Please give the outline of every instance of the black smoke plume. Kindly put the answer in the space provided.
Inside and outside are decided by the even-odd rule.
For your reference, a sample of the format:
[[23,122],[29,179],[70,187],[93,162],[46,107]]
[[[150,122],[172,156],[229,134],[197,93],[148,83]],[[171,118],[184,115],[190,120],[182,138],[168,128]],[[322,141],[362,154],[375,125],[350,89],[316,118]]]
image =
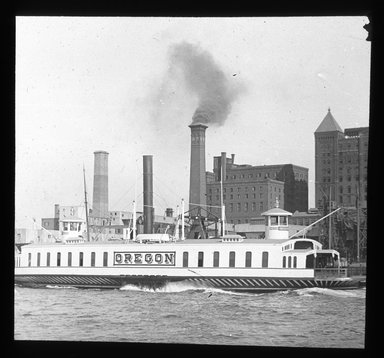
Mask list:
[[236,84],[231,84],[224,72],[215,61],[210,53],[204,50],[200,47],[186,42],[182,42],[171,46],[169,55],[170,63],[170,67],[174,66],[181,70],[188,90],[196,95],[198,99],[198,107],[193,116],[192,123],[198,123],[219,125],[223,125],[231,110],[232,105],[241,91],[240,87]]

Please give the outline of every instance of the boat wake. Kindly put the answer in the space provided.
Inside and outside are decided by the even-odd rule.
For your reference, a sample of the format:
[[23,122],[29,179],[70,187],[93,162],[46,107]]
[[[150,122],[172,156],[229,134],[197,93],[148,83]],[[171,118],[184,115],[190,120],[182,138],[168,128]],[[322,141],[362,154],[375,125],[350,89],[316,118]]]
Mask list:
[[209,297],[214,294],[220,294],[240,296],[255,296],[255,294],[230,291],[209,287],[202,285],[197,284],[193,284],[189,282],[167,282],[164,286],[157,288],[153,288],[142,286],[138,286],[130,284],[123,286],[118,290],[125,291],[137,291],[155,293],[175,293],[186,292],[190,291],[200,292],[208,294],[208,298]]
[[318,295],[323,295],[337,297],[365,298],[365,289],[342,290],[336,290],[325,288],[313,287],[315,288],[307,288],[289,291],[281,292],[284,294],[294,294],[300,296],[308,297],[312,297]]
[[205,290],[208,288],[205,286],[195,284],[180,282],[167,282],[164,286],[156,288],[149,287],[145,286],[138,286],[130,284],[123,286],[118,290],[125,291],[138,291],[156,293],[175,293],[189,291],[200,291]]
[[47,285],[44,287],[51,289],[78,289],[75,287],[71,286],[67,286],[51,285]]

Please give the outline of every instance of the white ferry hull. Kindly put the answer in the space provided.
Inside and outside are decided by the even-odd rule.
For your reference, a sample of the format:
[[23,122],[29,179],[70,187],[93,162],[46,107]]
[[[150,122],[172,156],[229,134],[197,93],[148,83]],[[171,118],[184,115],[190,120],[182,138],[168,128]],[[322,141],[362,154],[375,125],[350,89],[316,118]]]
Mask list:
[[359,280],[351,278],[332,278],[324,279],[308,278],[252,277],[171,277],[144,275],[127,276],[123,275],[62,275],[58,274],[44,275],[25,275],[16,275],[15,282],[18,285],[30,287],[58,286],[84,288],[118,289],[127,285],[131,285],[143,288],[155,290],[164,287],[171,282],[182,282],[192,287],[201,288],[212,288],[232,291],[255,292],[255,293],[318,287],[322,288],[339,289],[351,289],[360,287],[361,284]]

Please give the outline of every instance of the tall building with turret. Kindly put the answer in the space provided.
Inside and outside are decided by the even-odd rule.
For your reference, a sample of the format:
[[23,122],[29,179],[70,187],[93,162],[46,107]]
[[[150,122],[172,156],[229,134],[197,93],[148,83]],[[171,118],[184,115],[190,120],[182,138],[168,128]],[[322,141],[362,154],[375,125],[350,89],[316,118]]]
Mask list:
[[333,116],[329,108],[328,112],[314,133],[315,139],[315,199],[316,207],[321,208],[325,206],[329,208],[329,204],[335,208],[339,206],[350,207],[356,207],[358,199],[360,207],[364,208],[367,204],[367,174],[368,152],[369,127],[350,128],[343,131]]

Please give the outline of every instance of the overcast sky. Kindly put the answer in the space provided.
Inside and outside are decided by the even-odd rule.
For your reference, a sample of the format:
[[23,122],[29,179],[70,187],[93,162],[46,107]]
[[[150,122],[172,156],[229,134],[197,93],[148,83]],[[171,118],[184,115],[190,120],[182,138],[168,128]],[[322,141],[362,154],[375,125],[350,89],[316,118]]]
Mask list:
[[104,17],[17,17],[16,23],[16,144],[15,227],[31,227],[32,218],[53,217],[55,205],[82,205],[84,201],[82,169],[85,165],[89,200],[92,205],[93,163],[95,150],[109,151],[109,210],[131,210],[135,194],[140,209],[142,202],[142,155],[153,154],[155,214],[162,215],[166,207],[176,208],[183,197],[188,203],[189,189],[190,132],[188,127],[198,104],[198,96],[174,72],[170,63],[170,49],[179,43],[186,43],[208,54],[226,78],[227,84],[238,91],[232,103],[230,112],[221,125],[210,125],[206,133],[206,169],[212,171],[213,157],[224,151],[236,155],[235,162],[239,164],[264,165],[292,163],[309,169],[309,206],[314,206],[314,133],[329,108],[342,129],[369,125],[370,43],[366,41],[367,33],[362,27],[369,21],[364,17],[245,18],[152,18]]

